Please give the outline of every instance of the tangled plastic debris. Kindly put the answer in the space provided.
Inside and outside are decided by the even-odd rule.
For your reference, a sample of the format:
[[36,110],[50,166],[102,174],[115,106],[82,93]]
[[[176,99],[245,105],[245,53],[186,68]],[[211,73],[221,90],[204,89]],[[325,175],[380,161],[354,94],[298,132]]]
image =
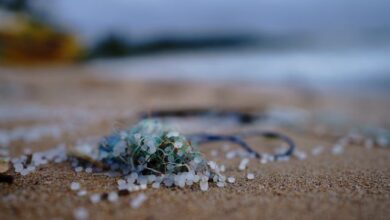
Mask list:
[[140,122],[132,128],[114,133],[104,138],[99,144],[99,149],[97,159],[110,168],[110,170],[122,173],[125,177],[125,179],[118,181],[118,189],[133,189],[136,183],[142,188],[146,188],[146,184],[153,184],[153,188],[158,188],[162,182],[167,188],[174,185],[181,187],[188,185],[192,185],[200,181],[202,190],[208,189],[205,186],[210,179],[214,179],[219,186],[223,186],[226,178],[220,173],[226,168],[218,166],[215,162],[211,161],[207,162],[202,156],[197,147],[192,145],[185,137],[165,126],[157,120],[152,120],[148,119]]

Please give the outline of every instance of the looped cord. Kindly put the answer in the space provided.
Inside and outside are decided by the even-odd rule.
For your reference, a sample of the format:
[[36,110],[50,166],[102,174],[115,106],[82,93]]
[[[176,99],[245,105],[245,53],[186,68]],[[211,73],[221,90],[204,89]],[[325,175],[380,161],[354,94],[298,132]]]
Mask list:
[[249,131],[251,132],[246,132],[233,135],[223,135],[207,134],[205,133],[188,135],[187,138],[190,141],[197,144],[203,144],[211,142],[224,141],[228,141],[237,144],[249,153],[254,155],[256,158],[260,159],[265,156],[256,151],[246,143],[243,139],[254,136],[261,136],[261,137],[277,139],[284,141],[288,145],[288,149],[284,152],[271,155],[277,160],[282,157],[288,157],[292,155],[295,148],[294,142],[287,136],[277,132],[269,131]]

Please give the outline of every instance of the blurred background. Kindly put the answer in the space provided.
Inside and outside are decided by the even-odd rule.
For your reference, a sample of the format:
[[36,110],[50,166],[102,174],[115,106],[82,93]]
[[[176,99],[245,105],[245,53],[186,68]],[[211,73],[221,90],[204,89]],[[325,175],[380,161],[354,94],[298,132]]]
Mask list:
[[299,0],[243,0],[239,1],[221,0],[39,0],[0,0],[0,55],[1,71],[5,72],[20,67],[27,68],[68,64],[82,66],[103,77],[120,79],[129,78],[164,81],[194,81],[207,82],[254,83],[261,82],[314,87],[327,90],[352,88],[354,92],[378,91],[385,95],[390,81],[390,2],[386,0],[333,0],[321,1]]

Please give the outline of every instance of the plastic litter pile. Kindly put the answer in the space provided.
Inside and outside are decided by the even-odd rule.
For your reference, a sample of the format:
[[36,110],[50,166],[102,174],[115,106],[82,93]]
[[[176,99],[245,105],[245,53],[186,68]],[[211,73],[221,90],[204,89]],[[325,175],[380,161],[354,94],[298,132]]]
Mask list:
[[133,127],[125,130],[116,132],[106,137],[99,143],[97,152],[95,149],[89,150],[84,149],[80,150],[86,156],[100,162],[110,170],[111,174],[114,172],[120,173],[124,180],[118,182],[118,186],[119,190],[125,190],[134,191],[140,188],[146,188],[147,184],[152,184],[152,188],[159,188],[161,183],[168,187],[175,185],[181,187],[198,183],[200,186],[201,190],[207,190],[209,180],[213,180],[219,186],[225,186],[226,177],[221,174],[221,167],[214,162],[205,160],[196,146],[192,145],[184,136],[164,125],[157,120],[147,119],[141,121]]

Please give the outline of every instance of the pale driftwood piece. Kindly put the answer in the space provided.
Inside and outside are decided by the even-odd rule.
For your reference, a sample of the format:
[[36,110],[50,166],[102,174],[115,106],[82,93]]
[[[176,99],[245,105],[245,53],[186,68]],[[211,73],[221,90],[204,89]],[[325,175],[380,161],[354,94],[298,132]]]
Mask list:
[[8,171],[10,167],[9,164],[9,148],[5,146],[0,146],[0,173],[4,173]]

